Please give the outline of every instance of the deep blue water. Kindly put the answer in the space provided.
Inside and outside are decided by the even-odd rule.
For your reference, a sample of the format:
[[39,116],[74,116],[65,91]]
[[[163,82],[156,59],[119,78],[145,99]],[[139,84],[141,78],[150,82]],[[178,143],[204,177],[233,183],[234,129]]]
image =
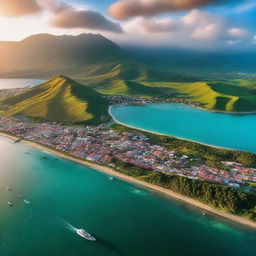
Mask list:
[[[254,256],[256,251],[256,232],[208,214],[203,215],[201,210],[167,198],[159,194],[118,179],[110,180],[108,175],[92,169],[31,148],[21,143],[16,144],[0,137],[0,256],[70,256],[75,255],[108,256],[120,255],[125,256],[199,256],[203,255],[212,256]],[[75,228],[84,228],[97,238],[97,242],[90,242],[79,237],[75,232]],[[31,202],[28,206],[18,197],[18,193]],[[7,205],[8,200],[13,203],[13,208]],[[7,191],[5,186],[10,186],[13,191]]]
[[145,106],[114,106],[109,110],[116,120],[129,126],[163,134],[177,137],[202,143],[226,148],[235,149],[256,153],[256,114],[249,114],[243,115],[235,114],[215,113],[180,104],[149,104]]
[[44,80],[36,79],[0,79],[0,89],[8,89],[17,88],[21,88],[29,86],[34,86],[40,84],[44,82]]

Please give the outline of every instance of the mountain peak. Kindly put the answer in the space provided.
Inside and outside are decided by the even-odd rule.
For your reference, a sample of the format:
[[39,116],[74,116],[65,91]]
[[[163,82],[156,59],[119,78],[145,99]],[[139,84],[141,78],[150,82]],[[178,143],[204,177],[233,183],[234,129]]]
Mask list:
[[0,54],[1,58],[0,67],[0,75],[4,76],[9,76],[23,74],[44,77],[48,77],[60,73],[64,73],[69,76],[73,76],[78,72],[91,65],[116,61],[124,56],[123,50],[118,45],[99,34],[81,34],[76,36],[66,35],[36,34],[18,42],[7,43],[0,42]]

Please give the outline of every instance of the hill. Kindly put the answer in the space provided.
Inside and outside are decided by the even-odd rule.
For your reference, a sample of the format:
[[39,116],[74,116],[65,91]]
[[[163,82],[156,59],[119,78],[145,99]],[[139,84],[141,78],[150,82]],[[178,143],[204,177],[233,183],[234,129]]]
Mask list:
[[1,104],[8,105],[7,115],[22,115],[36,119],[69,123],[80,123],[97,124],[101,122],[103,118],[108,118],[108,102],[104,99],[102,95],[93,89],[78,83],[71,79],[64,76],[58,76],[49,81],[34,87],[24,93],[6,99],[1,102]]
[[134,97],[148,97],[171,98],[185,99],[194,102],[200,103],[203,108],[211,110],[233,112],[256,111],[256,91],[255,89],[256,79],[237,79],[215,80],[202,79],[183,74],[167,72],[163,72],[157,68],[152,69],[143,65],[135,65],[131,62],[124,62],[121,64],[111,63],[102,67],[98,65],[91,66],[83,71],[78,77],[86,85],[91,87],[104,94],[113,95],[122,95]]
[[53,76],[59,73],[69,75],[79,71],[90,65],[100,63],[106,63],[118,60],[123,57],[123,50],[113,42],[98,34],[82,34],[78,36],[62,35],[64,36],[56,36],[48,34],[37,34],[18,42],[0,42],[0,56],[1,60],[0,65],[0,77],[48,77]]

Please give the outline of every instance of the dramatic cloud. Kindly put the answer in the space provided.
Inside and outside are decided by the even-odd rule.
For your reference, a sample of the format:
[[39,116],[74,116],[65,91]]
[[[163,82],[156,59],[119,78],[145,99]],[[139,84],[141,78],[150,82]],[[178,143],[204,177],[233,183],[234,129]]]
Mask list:
[[174,18],[136,18],[128,22],[123,26],[128,35],[132,35],[130,40],[137,38],[137,39],[141,38],[142,43],[152,44],[173,45],[178,45],[182,46],[211,48],[212,47],[241,43],[250,41],[250,33],[246,29],[239,27],[239,23],[235,23],[233,19],[228,19],[216,14],[205,12],[198,10],[192,10],[187,15]]
[[50,21],[51,24],[56,27],[63,28],[71,29],[72,28],[82,28],[98,30],[108,31],[116,33],[121,33],[123,32],[121,26],[117,23],[115,23],[109,20],[99,13],[89,10],[79,10],[72,8],[67,8],[66,10],[58,12],[58,13],[54,15]]
[[109,10],[109,14],[114,18],[122,20],[126,20],[130,18],[139,16],[148,17],[167,12],[176,11],[191,10],[191,9],[203,7],[208,5],[215,4],[222,2],[221,0],[121,0],[110,6]]
[[20,17],[34,14],[38,13],[42,11],[42,7],[41,6],[37,0],[0,0],[0,15],[8,17]]

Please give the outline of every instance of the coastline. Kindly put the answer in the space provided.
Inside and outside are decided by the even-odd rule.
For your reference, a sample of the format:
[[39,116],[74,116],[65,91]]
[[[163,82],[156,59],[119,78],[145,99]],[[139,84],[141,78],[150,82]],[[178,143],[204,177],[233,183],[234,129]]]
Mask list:
[[[20,142],[37,149],[41,151],[45,151],[58,156],[64,159],[95,169],[95,170],[103,172],[107,174],[129,182],[152,190],[160,193],[171,198],[175,199],[188,204],[216,215],[234,222],[251,228],[256,229],[256,222],[251,221],[243,217],[220,211],[193,199],[174,192],[170,190],[139,180],[127,175],[115,171],[109,167],[107,167],[94,163],[85,160],[81,160],[76,158],[57,151],[58,150],[51,149],[46,146],[41,145],[35,142],[24,139]],[[0,131],[0,136],[7,138],[15,142],[19,138],[13,135],[8,134]]]
[[[136,127],[131,125],[126,124],[116,119],[111,112],[112,107],[117,106],[119,106],[117,105],[113,105],[109,107],[108,112],[114,122],[123,126],[125,126],[132,129],[136,129],[136,130],[145,132],[154,134],[163,136],[172,137],[179,140],[193,142],[202,145],[210,147],[219,149],[223,149],[235,151],[241,151],[253,154],[256,154],[256,152],[252,152],[239,149],[235,149],[218,146],[205,143],[200,142],[193,140],[180,137],[175,136],[162,133],[149,130],[141,128]],[[120,105],[120,106],[124,106],[122,105]],[[187,104],[182,104],[185,105]],[[180,104],[179,102],[178,104]],[[204,110],[203,108],[202,110]],[[205,111],[207,111],[206,109]],[[256,112],[255,113],[256,115]]]

